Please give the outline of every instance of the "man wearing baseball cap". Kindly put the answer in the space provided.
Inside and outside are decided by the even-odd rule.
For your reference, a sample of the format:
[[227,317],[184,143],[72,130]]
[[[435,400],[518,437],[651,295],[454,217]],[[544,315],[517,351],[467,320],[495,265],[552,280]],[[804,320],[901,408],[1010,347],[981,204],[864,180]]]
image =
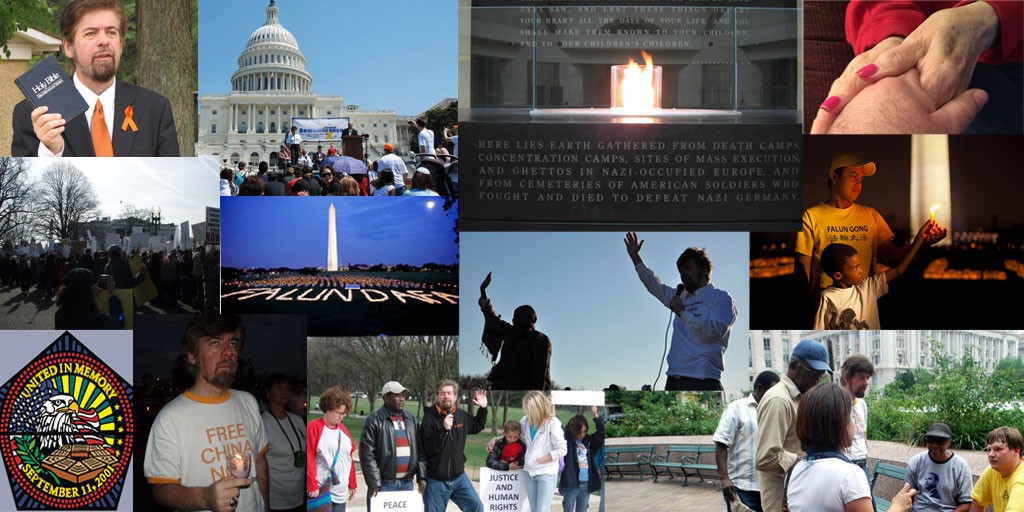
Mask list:
[[936,512],[941,511],[966,512],[971,508],[973,480],[970,466],[964,458],[950,451],[952,431],[945,423],[933,423],[925,434],[926,451],[914,456],[909,460],[905,475],[905,482],[918,492],[913,501],[912,512]]
[[778,511],[782,509],[784,493],[784,477],[789,468],[795,464],[801,451],[801,444],[796,433],[796,417],[801,395],[809,391],[820,382],[824,372],[832,373],[827,349],[818,342],[807,339],[798,343],[791,353],[788,370],[781,380],[766,392],[757,406],[757,426],[756,466],[758,471],[762,510]]
[[389,143],[384,143],[384,155],[378,161],[378,173],[387,170],[391,170],[394,176],[395,196],[401,196],[405,189],[404,177],[407,172],[407,168],[406,164],[402,158],[394,154],[394,146]]
[[[852,153],[841,153],[832,160],[827,175],[828,199],[805,210],[802,219],[802,230],[797,236],[795,249],[798,261],[803,268],[815,305],[817,292],[831,283],[831,279],[821,270],[820,257],[825,247],[834,242],[841,242],[856,248],[867,276],[875,275],[878,261],[890,266],[897,266],[910,246],[898,247],[893,244],[894,234],[881,215],[873,208],[855,203],[861,192],[864,178],[876,174],[876,165]],[[939,228],[926,234],[925,243],[931,245],[945,237],[947,230]]]
[[367,485],[367,509],[370,509],[370,500],[380,492],[413,490],[413,479],[417,480],[421,494],[426,486],[426,461],[419,458],[417,451],[417,436],[419,426],[415,416],[403,410],[408,390],[395,380],[385,383],[381,391],[384,403],[381,408],[367,416],[360,436],[359,451],[362,473]]

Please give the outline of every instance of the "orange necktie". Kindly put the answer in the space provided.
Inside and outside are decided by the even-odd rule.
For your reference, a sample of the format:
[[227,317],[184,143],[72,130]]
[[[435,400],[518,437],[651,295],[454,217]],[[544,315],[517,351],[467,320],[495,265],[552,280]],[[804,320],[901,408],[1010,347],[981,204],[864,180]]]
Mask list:
[[93,145],[97,157],[113,157],[114,155],[111,141],[105,120],[101,103],[98,99],[92,117],[91,129]]

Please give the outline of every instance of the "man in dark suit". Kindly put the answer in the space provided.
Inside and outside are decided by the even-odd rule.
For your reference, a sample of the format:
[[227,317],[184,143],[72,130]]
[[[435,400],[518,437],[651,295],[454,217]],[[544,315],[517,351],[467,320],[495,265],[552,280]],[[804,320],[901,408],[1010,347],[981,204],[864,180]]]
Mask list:
[[13,115],[13,138],[11,152],[13,156],[50,156],[79,157],[108,156],[180,156],[173,116],[169,101],[161,95],[131,84],[117,82],[115,76],[124,45],[126,18],[119,0],[102,0],[98,2],[72,2],[61,16],[62,43],[65,54],[74,64],[73,83],[88,105],[89,110],[71,120],[66,120],[56,113],[47,113],[47,107],[32,108],[27,99],[16,105]]
[[353,128],[353,124],[349,121],[347,128],[342,130],[342,136],[353,136],[358,135],[358,131]]

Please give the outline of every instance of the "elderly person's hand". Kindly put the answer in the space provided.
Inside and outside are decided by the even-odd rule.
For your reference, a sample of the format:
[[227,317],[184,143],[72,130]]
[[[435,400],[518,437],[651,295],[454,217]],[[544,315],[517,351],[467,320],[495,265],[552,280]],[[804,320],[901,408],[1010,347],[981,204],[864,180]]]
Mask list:
[[874,62],[879,70],[870,77],[874,79],[898,75],[916,67],[920,73],[922,86],[935,103],[940,106],[945,104],[966,90],[981,52],[992,46],[999,31],[999,19],[993,7],[986,2],[975,2],[963,6],[937,11],[916,28],[901,44],[884,53]]

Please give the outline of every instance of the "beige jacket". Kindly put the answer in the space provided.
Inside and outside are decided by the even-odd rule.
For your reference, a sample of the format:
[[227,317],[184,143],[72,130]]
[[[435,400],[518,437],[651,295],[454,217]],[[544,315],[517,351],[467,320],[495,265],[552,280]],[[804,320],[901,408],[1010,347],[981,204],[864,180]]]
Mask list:
[[801,446],[795,430],[795,423],[800,397],[800,392],[789,376],[783,375],[780,381],[765,393],[757,407],[758,423],[756,458],[761,495],[762,507],[765,512],[778,512],[782,509],[784,478],[786,471],[796,462]]

